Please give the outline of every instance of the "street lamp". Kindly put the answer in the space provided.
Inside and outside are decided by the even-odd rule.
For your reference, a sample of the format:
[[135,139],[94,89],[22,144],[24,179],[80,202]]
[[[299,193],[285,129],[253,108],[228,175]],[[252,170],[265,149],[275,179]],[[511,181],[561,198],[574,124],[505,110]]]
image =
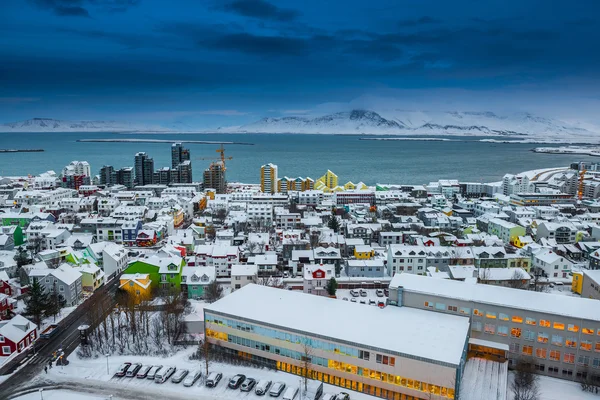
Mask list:
[[111,374],[110,373],[109,370],[109,363],[108,359],[109,355],[108,353],[104,356],[106,356],[107,368],[107,375]]
[[42,400],[43,400],[43,390],[45,389],[41,388],[40,387],[39,391],[41,399]]

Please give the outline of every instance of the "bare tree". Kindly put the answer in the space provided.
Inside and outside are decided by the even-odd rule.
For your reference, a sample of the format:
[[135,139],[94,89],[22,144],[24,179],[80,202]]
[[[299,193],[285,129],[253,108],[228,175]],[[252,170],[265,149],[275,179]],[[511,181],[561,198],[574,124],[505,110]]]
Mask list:
[[508,283],[509,287],[516,289],[523,289],[524,285],[523,281],[525,277],[521,270],[517,269],[515,269]]
[[526,359],[521,359],[517,361],[515,369],[513,381],[510,386],[514,396],[514,400],[539,400],[540,396],[539,391],[539,376],[535,374],[535,368],[532,360]]
[[311,250],[319,246],[325,239],[325,238],[322,232],[318,231],[312,231],[309,237],[310,246]]
[[308,380],[310,379],[312,368],[312,360],[313,350],[308,339],[304,339],[302,343],[302,348],[301,363],[303,370],[303,375],[302,379],[304,386],[304,393],[306,393],[308,386]]
[[209,303],[213,303],[220,299],[222,297],[223,293],[223,289],[219,284],[216,279],[209,283],[206,287],[204,293],[205,300]]
[[282,278],[278,277],[257,277],[259,278],[255,278],[254,283],[258,285],[266,286],[276,288],[282,289],[285,288],[285,285]]
[[211,346],[207,339],[205,338],[201,341],[199,345],[198,351],[200,356],[204,361],[205,371],[205,377],[208,377],[209,373],[209,369],[212,358],[210,357],[212,356],[211,351]]
[[257,243],[253,241],[250,241],[246,243],[246,249],[248,252],[250,256],[254,256],[257,252],[258,245]]
[[487,284],[489,281],[491,277],[491,273],[489,269],[490,268],[481,268],[479,271],[478,278],[478,282],[481,283]]

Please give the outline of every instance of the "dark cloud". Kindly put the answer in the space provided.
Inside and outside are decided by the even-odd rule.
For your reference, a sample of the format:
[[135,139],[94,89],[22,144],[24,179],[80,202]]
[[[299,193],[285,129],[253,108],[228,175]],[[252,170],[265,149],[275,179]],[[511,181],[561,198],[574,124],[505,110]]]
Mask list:
[[32,0],[34,4],[43,9],[47,9],[52,11],[56,15],[61,16],[90,17],[88,10],[83,7],[83,0]]
[[442,23],[444,21],[428,16],[424,16],[417,19],[412,19],[400,21],[398,24],[401,27],[411,27],[427,25],[436,24]]
[[294,20],[299,14],[297,11],[288,9],[283,9],[263,0],[236,0],[224,6],[225,10],[244,16],[267,20],[288,21]]
[[278,36],[263,36],[246,33],[236,33],[223,35],[207,40],[199,40],[198,44],[203,47],[211,48],[217,50],[223,49],[226,50],[232,50],[244,53],[260,55],[299,55],[304,53],[306,49],[306,42],[298,38],[290,38]]

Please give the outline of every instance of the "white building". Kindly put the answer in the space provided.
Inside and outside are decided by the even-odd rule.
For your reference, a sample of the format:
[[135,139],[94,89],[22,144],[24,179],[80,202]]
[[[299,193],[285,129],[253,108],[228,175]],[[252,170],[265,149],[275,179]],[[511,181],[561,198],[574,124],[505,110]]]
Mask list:
[[256,281],[258,273],[258,269],[256,265],[243,265],[237,264],[232,266],[231,271],[231,283],[232,289],[236,290],[241,288],[245,286],[250,283],[254,283]]

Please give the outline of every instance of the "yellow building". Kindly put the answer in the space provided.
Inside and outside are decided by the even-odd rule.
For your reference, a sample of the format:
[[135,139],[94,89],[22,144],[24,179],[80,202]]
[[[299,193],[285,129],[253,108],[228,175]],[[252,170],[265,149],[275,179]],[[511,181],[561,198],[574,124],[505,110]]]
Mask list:
[[318,179],[315,183],[315,188],[317,188],[317,184],[322,183],[323,186],[329,188],[329,189],[333,189],[338,186],[338,176],[330,170],[328,170],[325,175],[324,175]]
[[363,260],[367,260],[372,259],[375,257],[375,253],[374,249],[370,246],[366,245],[361,245],[363,246],[358,245],[360,246],[355,246],[354,251],[354,256],[356,259]]
[[353,182],[349,181],[344,185],[344,189],[347,190],[354,190],[356,189],[356,185]]
[[203,211],[206,209],[207,205],[207,196],[203,196],[200,200],[198,204],[199,211]]
[[579,272],[573,272],[572,286],[571,288],[573,292],[578,294],[580,295],[582,294],[583,282],[583,273]]
[[278,168],[276,164],[269,163],[261,166],[260,174],[261,190],[264,193],[268,193],[273,194],[277,192],[278,178]]
[[119,288],[123,289],[129,293],[131,299],[134,299],[135,304],[138,304],[143,301],[151,299],[151,284],[152,282],[149,274],[135,273],[137,274],[122,274],[120,278],[120,283]]
[[512,243],[515,247],[519,248],[523,248],[525,246],[534,242],[533,238],[530,236],[518,236]]

